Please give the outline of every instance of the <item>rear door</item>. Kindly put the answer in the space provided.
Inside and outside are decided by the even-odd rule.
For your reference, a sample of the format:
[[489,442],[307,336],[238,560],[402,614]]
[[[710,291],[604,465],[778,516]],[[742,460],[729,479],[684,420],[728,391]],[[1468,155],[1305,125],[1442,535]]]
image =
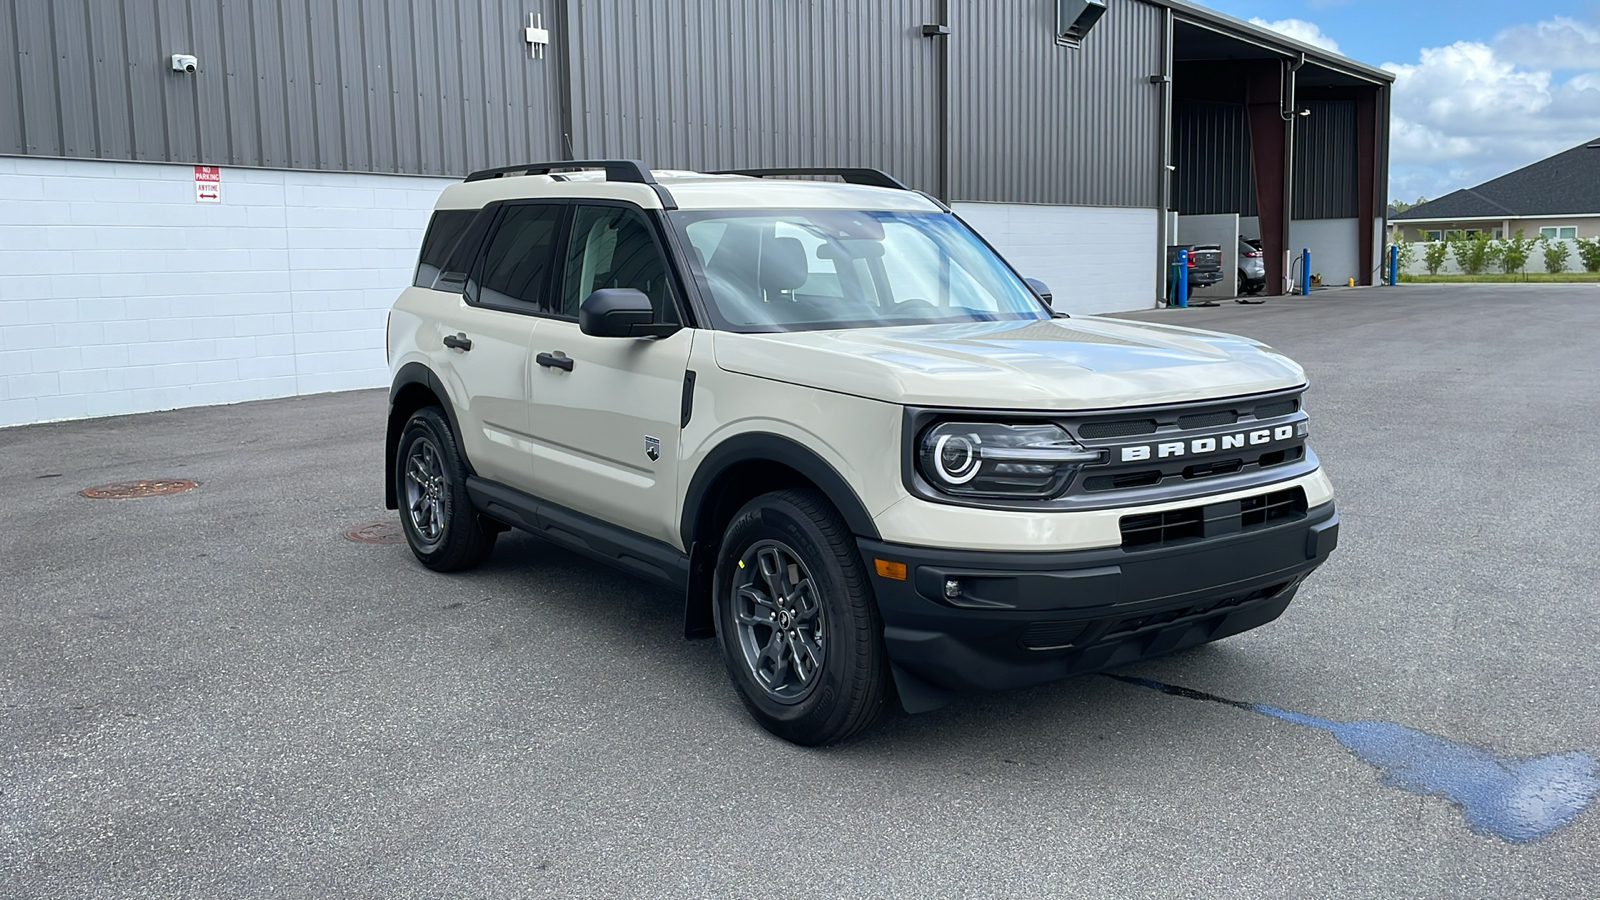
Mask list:
[[530,467],[529,417],[530,344],[538,312],[550,283],[562,207],[549,204],[516,204],[503,207],[491,228],[483,250],[467,272],[447,272],[440,276],[439,288],[458,287],[457,304],[438,319],[438,373],[452,384],[463,446],[476,472],[486,478],[526,489]]
[[534,495],[676,546],[679,542],[676,508],[676,479],[685,374],[694,330],[685,328],[666,338],[602,338],[582,334],[576,319],[580,301],[599,288],[636,288],[651,297],[659,323],[681,323],[677,283],[653,223],[639,209],[623,205],[574,205],[565,246],[558,255],[563,276],[547,317],[540,319],[534,331],[530,429],[533,435]]

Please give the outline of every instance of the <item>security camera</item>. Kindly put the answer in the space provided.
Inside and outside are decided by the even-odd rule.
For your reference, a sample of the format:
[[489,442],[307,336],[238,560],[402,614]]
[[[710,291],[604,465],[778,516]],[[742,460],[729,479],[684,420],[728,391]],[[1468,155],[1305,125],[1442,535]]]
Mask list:
[[180,54],[174,54],[171,58],[171,66],[173,71],[191,74],[197,72],[197,59],[194,55]]

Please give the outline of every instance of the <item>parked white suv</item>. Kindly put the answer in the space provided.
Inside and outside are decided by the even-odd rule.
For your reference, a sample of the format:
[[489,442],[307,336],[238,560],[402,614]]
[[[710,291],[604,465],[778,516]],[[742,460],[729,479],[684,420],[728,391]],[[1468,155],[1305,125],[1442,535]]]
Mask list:
[[[998,255],[943,205],[873,170],[768,170],[732,173],[651,172],[635,160],[538,164],[476,173],[441,193],[415,275],[390,312],[388,350],[394,374],[388,430],[388,498],[419,561],[440,572],[466,569],[486,558],[499,532],[513,526],[685,594],[686,634],[717,637],[734,684],[757,721],[775,734],[804,745],[841,741],[872,724],[893,690],[909,712],[933,709],[957,692],[1018,687],[1127,663],[1234,634],[1275,619],[1337,542],[1332,488],[1306,443],[1303,370],[1255,340],[1195,330],[1055,313]],[[828,175],[840,181],[762,180],[766,175]]]

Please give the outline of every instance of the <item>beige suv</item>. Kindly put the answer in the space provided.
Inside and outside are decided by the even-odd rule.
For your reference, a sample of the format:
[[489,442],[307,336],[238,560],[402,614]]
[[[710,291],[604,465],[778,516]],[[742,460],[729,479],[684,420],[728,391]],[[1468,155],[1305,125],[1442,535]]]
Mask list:
[[1026,281],[946,207],[872,169],[756,170],[734,173],[652,172],[635,160],[535,164],[476,173],[441,193],[414,278],[390,312],[387,347],[394,372],[387,440],[388,498],[419,561],[438,572],[467,569],[487,557],[499,532],[516,527],[684,594],[686,634],[718,639],[731,677],[752,715],[774,734],[805,745],[842,741],[872,724],[892,695],[911,713],[936,708],[957,692],[1014,688],[1127,663],[1235,634],[1275,619],[1334,547],[1338,528],[1331,487],[1306,443],[1302,369],[1260,343],[1235,336],[1052,312],[1044,286]]

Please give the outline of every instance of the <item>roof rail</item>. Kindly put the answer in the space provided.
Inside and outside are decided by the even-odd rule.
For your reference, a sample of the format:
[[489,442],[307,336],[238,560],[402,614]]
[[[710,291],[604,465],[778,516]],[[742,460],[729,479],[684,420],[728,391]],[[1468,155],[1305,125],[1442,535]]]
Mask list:
[[721,175],[741,175],[755,177],[823,175],[839,177],[846,183],[881,187],[903,190],[911,190],[906,185],[883,171],[873,168],[827,167],[792,167],[790,168],[757,168],[729,170],[707,173]]
[[[611,159],[607,160],[568,160],[530,163],[482,170],[470,173],[463,181],[468,182],[482,181],[512,175],[550,175],[554,170],[571,169],[600,169],[604,171],[607,181],[640,184],[651,187],[658,197],[664,209],[673,210],[678,208],[670,193],[656,181],[650,169],[639,159]],[[557,180],[566,180],[558,176],[552,176]]]
[[559,169],[604,169],[608,181],[648,184],[655,184],[655,178],[641,160],[625,159],[607,160],[572,160],[529,163],[482,170],[470,173],[464,180],[472,182],[512,175],[543,175]]

